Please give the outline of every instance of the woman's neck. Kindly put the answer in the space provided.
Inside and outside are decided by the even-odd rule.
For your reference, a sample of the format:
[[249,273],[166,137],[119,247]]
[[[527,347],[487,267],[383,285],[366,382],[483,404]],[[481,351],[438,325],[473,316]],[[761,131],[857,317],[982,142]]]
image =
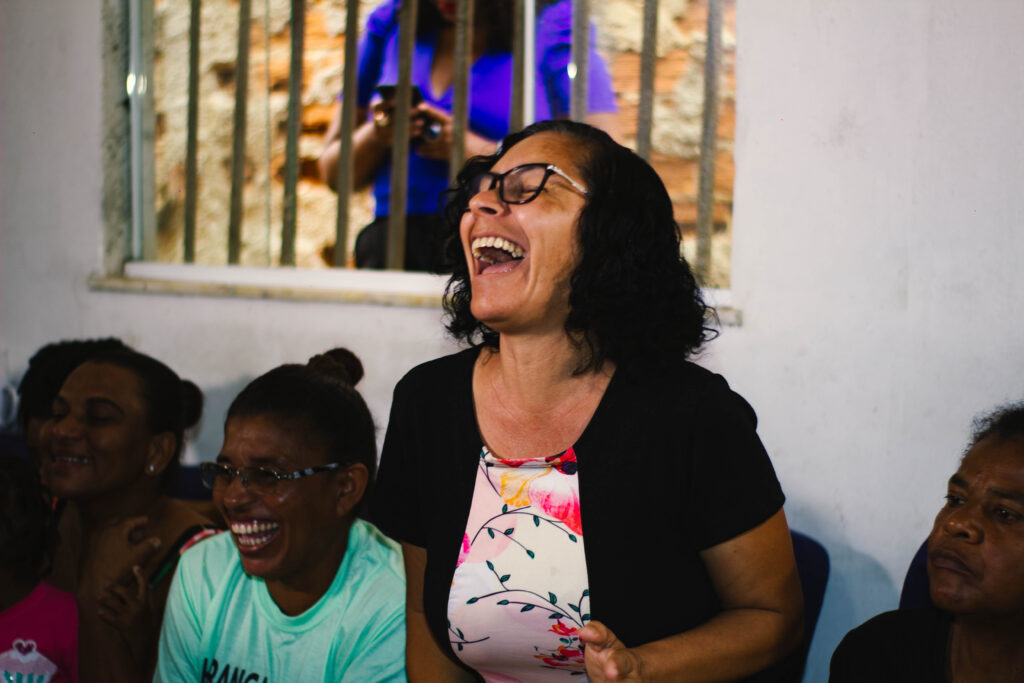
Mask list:
[[1021,645],[1024,641],[1024,618],[995,621],[957,618],[952,628],[950,651],[950,662],[951,680],[955,683],[969,683],[982,682],[989,683],[1018,682],[1024,680],[1024,649]]
[[107,526],[113,522],[139,516],[152,516],[153,511],[164,503],[164,497],[160,492],[158,480],[144,477],[116,492],[73,501],[81,517],[83,531],[87,534],[92,531]]
[[27,579],[16,575],[4,568],[0,568],[0,614],[22,601],[29,596],[39,583],[38,579]]
[[504,395],[514,397],[522,408],[534,407],[538,411],[543,411],[577,393],[581,387],[595,383],[605,385],[612,374],[610,364],[598,371],[578,372],[579,368],[586,364],[585,350],[574,344],[562,331],[557,335],[501,335],[499,351],[490,352],[490,356],[482,358],[482,365],[495,364],[490,373],[495,382],[499,382]]
[[298,616],[314,606],[328,591],[338,573],[346,552],[352,521],[348,520],[345,527],[330,535],[325,541],[325,547],[321,560],[314,565],[307,567],[299,574],[280,579],[272,579],[265,582],[269,594],[280,610],[288,616]]

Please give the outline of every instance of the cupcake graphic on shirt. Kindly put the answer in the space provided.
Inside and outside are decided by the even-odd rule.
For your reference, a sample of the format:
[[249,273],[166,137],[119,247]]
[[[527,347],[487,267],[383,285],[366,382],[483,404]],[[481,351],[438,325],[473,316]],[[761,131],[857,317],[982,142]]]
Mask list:
[[24,683],[48,683],[58,670],[57,666],[38,651],[35,640],[15,639],[10,649],[0,654],[0,670],[4,675],[3,681],[18,681]]

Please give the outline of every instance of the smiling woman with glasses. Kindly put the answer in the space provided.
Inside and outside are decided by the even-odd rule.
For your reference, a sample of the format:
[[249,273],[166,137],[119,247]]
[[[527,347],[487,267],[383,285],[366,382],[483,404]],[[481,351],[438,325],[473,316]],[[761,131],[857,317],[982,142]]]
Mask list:
[[375,428],[367,406],[353,386],[363,375],[362,363],[349,351],[337,348],[302,365],[283,365],[252,381],[228,409],[223,447],[215,462],[200,465],[201,477],[230,531],[200,544],[184,555],[172,587],[160,642],[156,681],[232,680],[255,676],[252,680],[404,681],[404,583],[397,546],[357,515],[376,468]]
[[[694,681],[742,679],[770,666],[799,642],[802,616],[801,596],[779,483],[755,429],[754,411],[722,378],[688,361],[713,334],[708,307],[680,250],[680,235],[666,189],[650,165],[597,129],[572,121],[545,121],[506,138],[497,154],[472,159],[463,168],[447,208],[453,271],[445,301],[449,333],[471,348],[412,369],[396,387],[372,510],[383,531],[402,541],[408,586],[406,663],[411,681],[492,681],[639,680]],[[757,680],[788,680],[773,670]]]

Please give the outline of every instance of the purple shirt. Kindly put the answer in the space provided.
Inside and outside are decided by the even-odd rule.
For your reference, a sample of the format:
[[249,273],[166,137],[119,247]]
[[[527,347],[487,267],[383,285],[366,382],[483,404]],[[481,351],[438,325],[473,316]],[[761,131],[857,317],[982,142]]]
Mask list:
[[[542,120],[569,115],[570,81],[566,70],[571,56],[571,0],[563,0],[543,11],[537,21],[536,44],[537,61],[535,119]],[[490,51],[481,56],[470,68],[469,129],[488,139],[499,140],[508,134],[513,62],[510,52]],[[367,107],[378,84],[397,84],[399,0],[385,0],[369,16],[359,49],[357,107]],[[440,206],[440,194],[447,188],[448,166],[446,162],[421,157],[412,149],[409,158],[409,186],[407,211],[410,215],[435,213]],[[437,36],[436,30],[416,37],[411,82],[420,88],[426,102],[450,113],[453,107],[454,88],[443,93],[433,93],[430,84],[430,69]],[[590,58],[588,112],[617,112],[611,81],[605,62],[592,47]],[[377,216],[386,216],[389,211],[391,163],[389,158],[376,173],[374,190]]]

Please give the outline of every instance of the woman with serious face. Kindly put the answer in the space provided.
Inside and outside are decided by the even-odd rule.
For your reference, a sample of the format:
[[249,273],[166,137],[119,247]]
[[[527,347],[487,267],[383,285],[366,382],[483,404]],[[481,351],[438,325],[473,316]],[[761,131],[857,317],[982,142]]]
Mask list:
[[233,402],[227,416],[223,447],[215,462],[201,465],[202,476],[230,532],[203,542],[183,557],[171,589],[160,644],[156,681],[210,680],[299,681],[404,681],[404,583],[398,546],[357,515],[376,466],[375,428],[366,404],[353,386],[364,374],[359,360],[345,349],[336,349],[300,365],[283,365],[252,381]]
[[[736,680],[766,669],[792,649],[801,636],[802,602],[778,481],[756,434],[754,412],[721,378],[685,360],[710,336],[701,294],[679,250],[679,233],[665,188],[649,165],[604,133],[584,124],[548,121],[506,138],[498,154],[471,160],[460,174],[448,212],[461,261],[447,289],[448,330],[472,348],[413,369],[396,387],[373,508],[374,520],[402,542],[408,584],[407,665],[410,680],[564,681]],[[776,670],[757,680],[775,680]]]
[[76,594],[80,604],[82,680],[135,680],[150,676],[155,661],[156,645],[170,578],[181,550],[193,537],[213,525],[183,502],[167,497],[163,492],[177,470],[184,430],[199,421],[203,398],[195,384],[181,379],[164,364],[148,356],[125,349],[99,353],[70,372],[53,401],[51,418],[43,430],[44,469],[53,496],[68,501],[52,582]]
[[1024,474],[1024,403],[1002,409],[977,421],[971,444],[956,473],[949,480],[945,505],[939,512],[928,540],[927,567],[932,606],[883,613],[848,634],[833,655],[830,681],[943,681],[999,683],[1024,680]]

